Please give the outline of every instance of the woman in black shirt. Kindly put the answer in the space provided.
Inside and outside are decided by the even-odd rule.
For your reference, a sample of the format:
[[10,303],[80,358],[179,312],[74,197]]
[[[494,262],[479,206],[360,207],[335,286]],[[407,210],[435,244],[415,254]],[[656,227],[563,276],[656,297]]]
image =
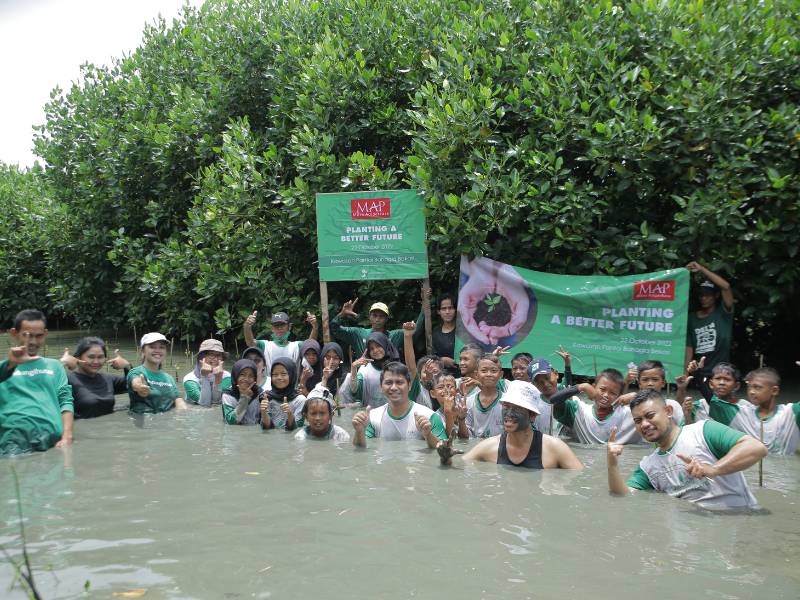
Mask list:
[[[130,363],[115,351],[115,358],[108,360],[106,346],[103,340],[98,337],[89,336],[80,340],[72,354],[66,349],[60,360],[68,371],[68,380],[72,388],[74,403],[74,415],[76,419],[99,417],[113,412],[116,394],[127,393],[126,376],[131,367]],[[107,364],[125,372],[123,376],[101,372],[102,367]]]

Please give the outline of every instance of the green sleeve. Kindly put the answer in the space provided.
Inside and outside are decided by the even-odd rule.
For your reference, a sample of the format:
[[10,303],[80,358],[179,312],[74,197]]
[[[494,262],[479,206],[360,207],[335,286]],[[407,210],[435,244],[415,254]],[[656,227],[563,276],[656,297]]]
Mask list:
[[699,399],[695,399],[692,403],[692,408],[691,412],[692,420],[694,421],[698,412],[701,408],[701,403]]
[[231,389],[232,382],[230,376],[225,376],[221,381],[220,385],[220,389],[224,391],[225,390]]
[[793,403],[792,405],[792,409],[795,417],[795,421],[798,428],[800,428],[800,403]]
[[720,423],[708,420],[703,422],[703,436],[711,451],[718,460],[727,454],[730,450],[745,434]]
[[412,384],[409,390],[409,397],[411,400],[416,402],[416,398],[419,396],[421,388],[421,384],[418,376],[416,376],[412,383]]
[[356,379],[357,383],[357,387],[355,392],[350,395],[355,399],[363,403],[363,395],[364,379],[363,374],[357,373]]
[[418,318],[416,319],[415,330],[413,337],[413,339],[415,346],[421,345],[425,340],[425,321],[424,312],[420,311]]
[[184,388],[186,395],[186,400],[196,405],[199,401],[201,393],[201,387],[197,381],[184,381]]
[[223,416],[225,423],[233,425],[237,424],[235,408],[224,403],[223,402],[222,407]]
[[574,427],[575,416],[579,407],[578,400],[574,399],[569,399],[564,402],[554,406],[553,409],[553,414],[554,418],[567,427]]
[[402,329],[396,329],[388,332],[387,335],[392,343],[398,351],[399,353],[403,354],[404,342],[404,334]]
[[8,360],[3,360],[5,361],[0,362],[0,383],[6,380],[10,377],[14,370],[8,368]]
[[265,355],[266,353],[266,348],[267,348],[266,344],[266,340],[257,339],[256,342],[256,347],[260,349]]
[[640,490],[654,489],[650,480],[646,473],[638,466],[626,483],[629,488]]
[[432,432],[438,439],[443,440],[447,439],[447,435],[445,430],[445,426],[439,414],[433,413],[430,418],[432,428]]
[[737,415],[739,411],[739,407],[737,405],[723,401],[713,395],[709,403],[709,415],[711,419],[725,425],[729,425]]
[[330,327],[331,335],[335,341],[343,345],[350,346],[357,345],[356,342],[362,338],[357,331],[358,327],[348,327],[341,325],[338,316],[330,320]]
[[371,439],[376,437],[375,431],[373,426],[371,422],[367,426],[365,434],[367,438]]
[[58,365],[58,380],[57,384],[58,388],[58,400],[61,412],[74,412],[72,388],[68,381],[65,369],[61,364],[56,361]]

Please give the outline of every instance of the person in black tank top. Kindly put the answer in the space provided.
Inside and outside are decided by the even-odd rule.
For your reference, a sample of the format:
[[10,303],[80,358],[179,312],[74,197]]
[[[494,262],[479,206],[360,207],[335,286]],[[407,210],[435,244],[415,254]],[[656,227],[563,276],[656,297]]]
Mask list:
[[518,463],[513,462],[508,455],[506,445],[507,432],[503,431],[500,435],[497,459],[497,464],[503,464],[518,467],[523,467],[535,469],[543,469],[542,458],[542,446],[543,434],[537,430],[533,430],[533,436],[528,453],[522,462]]

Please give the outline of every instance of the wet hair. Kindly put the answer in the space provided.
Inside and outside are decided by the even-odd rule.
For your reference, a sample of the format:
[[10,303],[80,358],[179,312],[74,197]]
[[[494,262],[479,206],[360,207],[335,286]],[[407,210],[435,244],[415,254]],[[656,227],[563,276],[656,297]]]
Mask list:
[[529,363],[533,361],[533,357],[530,353],[524,352],[519,352],[512,357],[511,362],[513,363],[514,361],[522,359],[527,361]]
[[619,386],[620,390],[622,390],[624,384],[624,380],[623,376],[619,370],[613,368],[609,368],[600,372],[597,376],[595,380],[595,385],[601,378],[605,378]]
[[766,379],[770,381],[776,386],[780,386],[781,380],[779,373],[774,368],[768,367],[763,367],[751,371],[745,376],[745,381],[749,381],[751,378],[758,377]]
[[309,405],[314,402],[319,402],[324,403],[326,406],[327,404],[329,416],[333,417],[334,408],[331,402],[324,397],[314,396],[306,399],[302,408],[301,413],[306,418],[309,410]]
[[107,351],[105,343],[101,338],[94,336],[88,336],[79,340],[72,354],[74,357],[79,358],[93,346],[99,346],[101,349],[105,357],[107,357]]
[[644,390],[638,392],[630,403],[629,407],[631,411],[637,406],[649,401],[655,401],[661,403],[662,405],[666,405],[663,395],[658,391],[650,389]]
[[440,369],[444,368],[440,357],[436,355],[427,355],[420,358],[417,362],[417,372],[419,373],[428,360],[434,361],[433,362],[438,365]]
[[436,303],[437,309],[441,309],[442,302],[446,300],[450,300],[453,307],[456,308],[457,301],[455,295],[449,292],[444,292],[437,297]]
[[449,378],[455,380],[455,376],[449,372],[445,371],[441,371],[438,373],[434,374],[432,378],[432,382],[434,387],[439,384],[443,380]]
[[25,309],[16,314],[14,321],[14,327],[17,331],[21,328],[23,320],[31,322],[36,321],[42,321],[46,328],[46,318],[43,312],[37,309]]
[[483,360],[489,361],[493,363],[499,367],[501,367],[501,363],[499,358],[495,354],[491,353],[485,353],[480,357],[480,361],[485,361]]
[[406,365],[398,361],[393,361],[386,363],[381,371],[380,378],[380,383],[383,384],[385,373],[390,373],[403,376],[410,385],[411,381],[410,371]]
[[484,352],[483,348],[479,345],[474,343],[471,343],[464,345],[460,351],[460,354],[467,353],[471,353],[476,360],[480,359]]
[[639,374],[645,371],[650,370],[659,369],[662,379],[666,379],[666,375],[664,366],[662,362],[658,360],[643,360],[638,366],[638,370]]
[[711,371],[713,377],[714,374],[718,372],[727,372],[734,380],[738,382],[741,378],[741,374],[737,367],[731,363],[725,362],[720,362],[713,367]]

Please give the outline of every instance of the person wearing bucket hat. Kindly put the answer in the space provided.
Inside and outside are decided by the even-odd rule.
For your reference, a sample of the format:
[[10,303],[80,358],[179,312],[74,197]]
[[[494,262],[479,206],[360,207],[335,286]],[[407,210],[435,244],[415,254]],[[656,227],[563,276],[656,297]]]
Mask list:
[[[502,397],[503,417],[503,432],[496,436],[483,440],[464,455],[464,460],[474,460],[537,469],[549,469],[556,468],[580,470],[584,466],[564,441],[540,432],[532,428],[532,422],[538,413],[535,401],[535,391],[527,382],[511,381]],[[437,446],[442,464],[451,465],[452,456],[458,453],[444,441]]]
[[142,355],[142,364],[130,370],[127,375],[128,391],[130,402],[129,411],[136,414],[166,412],[173,408],[184,409],[188,406],[180,396],[176,382],[169,374],[162,370],[161,366],[166,353],[168,341],[165,336],[157,332],[144,334],[139,342]]
[[332,440],[336,442],[345,442],[350,441],[350,435],[340,426],[333,424],[334,395],[321,383],[312,389],[305,401],[302,408],[303,426],[295,435],[295,440]]
[[[259,311],[255,311],[246,318],[243,328],[244,336],[248,347],[257,347],[263,352],[266,362],[266,371],[270,372],[272,364],[277,358],[286,357],[298,364],[301,358],[301,348],[302,342],[288,340],[291,333],[291,323],[287,312],[280,311],[273,313],[271,317],[271,340],[256,339],[253,330]],[[306,312],[306,321],[311,327],[308,339],[316,339],[318,335],[317,322],[316,316],[310,312]]]
[[340,311],[330,322],[330,329],[332,338],[346,349],[350,347],[355,358],[364,355],[367,348],[367,340],[371,333],[381,333],[387,336],[394,347],[399,349],[403,347],[404,335],[402,329],[387,331],[386,326],[389,315],[389,308],[384,302],[376,302],[371,305],[369,312],[370,329],[356,326],[344,326],[342,323],[346,317],[359,318],[354,309],[359,297],[344,303]]
[[193,370],[184,376],[183,383],[187,402],[205,407],[220,404],[223,390],[231,386],[230,373],[224,370],[224,360],[228,357],[221,342],[215,339],[206,339],[201,344],[198,352],[195,366]]
[[685,266],[691,273],[699,273],[707,279],[699,285],[698,296],[699,310],[689,313],[687,323],[687,337],[685,359],[685,364],[689,364],[694,359],[699,361],[704,357],[703,367],[694,373],[692,382],[696,385],[704,382],[709,377],[715,365],[721,362],[729,362],[732,336],[734,296],[729,282],[696,261],[692,261]]

